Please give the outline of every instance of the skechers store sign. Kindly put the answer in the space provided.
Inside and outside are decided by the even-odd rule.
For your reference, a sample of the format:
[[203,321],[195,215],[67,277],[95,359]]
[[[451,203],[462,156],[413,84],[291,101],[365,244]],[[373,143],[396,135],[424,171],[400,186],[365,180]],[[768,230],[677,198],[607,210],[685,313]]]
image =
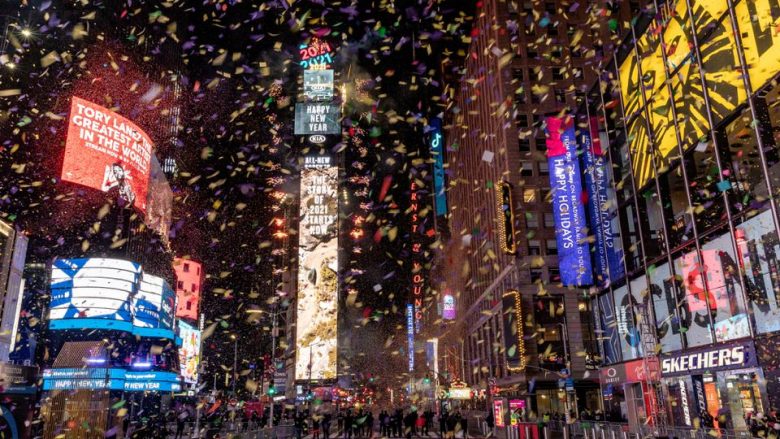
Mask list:
[[662,358],[661,365],[662,376],[666,377],[698,374],[723,370],[757,366],[755,347],[751,341],[739,344],[715,347],[697,350],[688,350],[675,355]]

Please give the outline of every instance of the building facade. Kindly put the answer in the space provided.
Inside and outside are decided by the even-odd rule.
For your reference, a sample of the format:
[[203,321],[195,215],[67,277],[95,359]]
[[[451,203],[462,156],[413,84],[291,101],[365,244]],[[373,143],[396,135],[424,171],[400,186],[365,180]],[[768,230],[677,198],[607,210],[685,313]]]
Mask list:
[[577,113],[578,127],[607,147],[607,178],[614,194],[601,208],[610,218],[607,230],[624,253],[620,277],[612,277],[610,285],[592,287],[590,306],[599,340],[603,404],[609,420],[628,422],[632,427],[655,422],[681,427],[695,427],[708,412],[718,428],[746,429],[746,417],[778,407],[777,317],[780,313],[777,279],[778,213],[775,199],[780,171],[777,138],[780,116],[777,111],[778,36],[771,30],[778,24],[777,1],[683,0],[656,4],[658,13],[652,16],[641,15],[615,55],[599,63],[600,77]]
[[[492,400],[513,402],[515,410],[530,418],[547,413],[578,413],[584,409],[599,410],[601,402],[596,361],[598,348],[587,284],[571,286],[562,281],[547,149],[546,118],[577,108],[585,101],[587,91],[600,74],[594,66],[615,48],[623,25],[611,26],[611,22],[628,24],[630,15],[639,11],[638,1],[613,6],[604,1],[577,8],[565,2],[511,2],[487,1],[478,9],[462,80],[447,91],[449,106],[444,121],[448,212],[446,226],[451,237],[443,240],[436,273],[438,299],[455,299],[456,318],[442,321],[438,352],[440,368],[447,380],[462,380],[472,386],[474,398],[462,404],[485,411]],[[501,302],[519,292],[517,307],[506,308]],[[517,321],[505,320],[507,312],[518,316]]]

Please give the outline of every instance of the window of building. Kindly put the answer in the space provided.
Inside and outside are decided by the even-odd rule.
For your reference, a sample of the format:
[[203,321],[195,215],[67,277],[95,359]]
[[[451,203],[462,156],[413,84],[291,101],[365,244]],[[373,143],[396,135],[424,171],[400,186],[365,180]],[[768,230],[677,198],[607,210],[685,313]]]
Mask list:
[[543,134],[540,136],[535,138],[535,149],[538,151],[542,152],[546,152],[547,151],[546,138]]
[[556,25],[552,23],[547,26],[547,34],[552,37],[557,37],[558,35],[558,29]]
[[556,11],[556,6],[555,2],[545,2],[545,11],[550,14],[556,14],[557,10]]
[[531,282],[534,283],[542,280],[542,277],[543,273],[542,269],[536,268],[531,268],[530,271]]
[[567,36],[569,37],[570,41],[575,34],[576,32],[576,25],[569,23],[570,24],[566,24],[567,32]]
[[[562,50],[560,46],[555,46],[552,51],[551,53],[552,57],[557,59],[559,60],[562,56]],[[557,34],[557,29],[555,33]]]
[[552,79],[555,81],[560,81],[564,79],[563,69],[560,67],[553,67],[552,70]]
[[527,161],[522,163],[521,168],[521,173],[520,171],[521,176],[527,177],[533,175],[533,163]]
[[527,212],[525,213],[526,219],[526,227],[529,229],[535,229],[539,227],[538,218],[538,214],[534,212]]
[[558,267],[548,267],[548,271],[550,282],[560,282],[561,280],[560,275],[560,271]]
[[537,341],[537,349],[540,366],[547,369],[558,370],[565,367],[565,356],[562,327],[565,323],[565,311],[563,299],[558,296],[538,296],[533,298],[535,303],[533,317],[537,330],[541,336]]
[[518,143],[518,148],[521,153],[526,153],[531,151],[530,143],[528,139],[524,138],[525,139],[520,139]]
[[526,94],[524,89],[521,85],[515,92],[515,97],[516,103],[520,104],[524,104],[527,103],[527,99]]
[[549,165],[547,161],[540,161],[537,163],[539,171],[539,175],[544,176],[550,175],[549,174]]
[[555,226],[555,219],[553,213],[545,213],[543,214],[544,218],[544,226],[547,228],[554,228]]
[[641,222],[644,237],[643,242],[645,250],[645,256],[648,262],[665,254],[667,250],[664,240],[664,226],[663,224],[664,218],[662,206],[662,200],[659,196],[655,187],[651,186],[642,193],[638,200],[641,213],[638,218]]
[[524,81],[525,77],[524,69],[517,69],[513,70],[513,75],[514,79],[521,83]]
[[692,223],[691,210],[689,206],[686,194],[686,184],[682,175],[682,166],[677,166],[661,177],[659,181],[663,190],[667,195],[667,201],[663,204],[666,211],[667,225],[671,248],[675,248],[693,238],[692,231]]
[[[541,98],[539,94],[535,93],[531,93],[531,102],[535,104],[537,104],[541,102]],[[529,57],[531,57],[530,54]]]
[[538,202],[538,191],[535,189],[529,188],[527,188],[523,190],[523,199],[524,203],[534,203]]
[[549,255],[557,255],[558,253],[557,240],[555,239],[550,239],[546,240],[546,254]]
[[554,92],[556,102],[560,103],[561,104],[565,104],[566,102],[566,96],[565,91],[560,89],[556,89]]
[[529,240],[528,243],[528,254],[531,255],[541,255],[541,245],[540,241],[536,240]]
[[189,272],[189,265],[188,263],[184,263],[183,268],[184,273]]
[[529,14],[532,13],[533,9],[533,5],[532,1],[528,0],[524,1],[523,2],[522,9],[525,14]]
[[542,188],[541,191],[541,199],[546,203],[552,203],[552,198],[551,189],[549,188]]
[[177,288],[181,290],[181,289],[185,288],[183,286],[183,281],[178,281],[177,284]]
[[191,301],[187,301],[186,304],[186,308],[188,311],[192,309],[192,303]]
[[528,126],[528,115],[524,114],[518,114],[516,117],[516,121],[519,128],[527,128]]

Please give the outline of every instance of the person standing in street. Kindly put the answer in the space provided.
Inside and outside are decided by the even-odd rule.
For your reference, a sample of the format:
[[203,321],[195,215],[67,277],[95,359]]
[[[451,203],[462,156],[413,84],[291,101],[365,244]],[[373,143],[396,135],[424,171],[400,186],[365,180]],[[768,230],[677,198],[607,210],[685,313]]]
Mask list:
[[440,439],[444,438],[448,430],[448,413],[444,410],[443,409],[439,416],[439,435]]
[[323,417],[322,424],[323,438],[325,439],[329,439],[330,432],[330,428],[332,419],[331,413],[327,412]]

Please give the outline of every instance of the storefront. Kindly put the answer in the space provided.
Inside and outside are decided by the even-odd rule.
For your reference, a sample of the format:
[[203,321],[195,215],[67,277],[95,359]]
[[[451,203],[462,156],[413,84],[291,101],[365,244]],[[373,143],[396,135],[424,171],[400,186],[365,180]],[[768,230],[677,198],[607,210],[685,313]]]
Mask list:
[[647,397],[651,393],[646,391],[645,374],[645,368],[642,360],[636,360],[625,363],[620,363],[600,368],[600,377],[605,419],[611,422],[626,422],[633,426],[648,423],[648,410],[651,405]]
[[694,426],[706,411],[712,418],[713,427],[742,430],[747,428],[745,418],[750,414],[768,412],[767,387],[763,371],[758,365],[756,350],[752,339],[744,341],[686,350],[663,356],[661,362],[662,383],[669,400],[668,407],[674,424],[678,426]]

